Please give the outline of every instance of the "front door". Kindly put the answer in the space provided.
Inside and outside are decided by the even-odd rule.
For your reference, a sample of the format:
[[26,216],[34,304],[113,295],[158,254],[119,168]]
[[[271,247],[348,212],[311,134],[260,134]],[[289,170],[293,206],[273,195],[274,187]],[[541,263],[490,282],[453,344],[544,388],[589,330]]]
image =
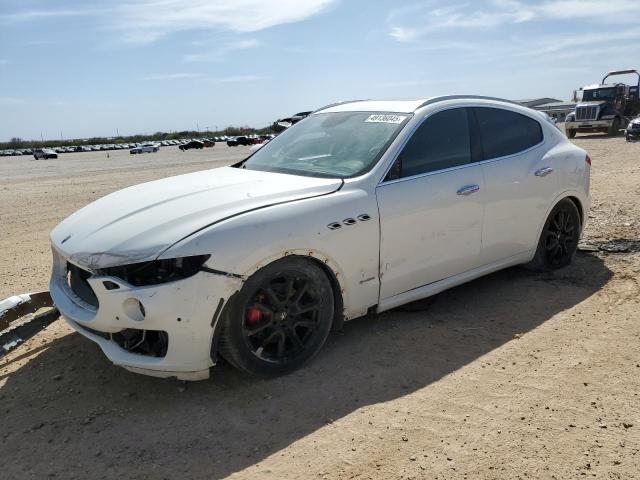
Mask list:
[[483,218],[483,192],[484,182],[481,166],[473,163],[469,111],[465,108],[455,108],[441,111],[429,116],[413,134],[385,179],[377,188],[376,193],[380,216],[381,232],[380,258],[381,262],[381,300],[475,268],[479,264]]

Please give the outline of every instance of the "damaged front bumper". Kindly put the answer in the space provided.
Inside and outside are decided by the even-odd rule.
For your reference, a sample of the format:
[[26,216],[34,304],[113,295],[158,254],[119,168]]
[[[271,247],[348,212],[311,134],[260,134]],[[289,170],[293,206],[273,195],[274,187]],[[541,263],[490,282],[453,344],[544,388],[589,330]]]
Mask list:
[[[51,296],[60,313],[75,330],[98,344],[110,361],[131,371],[159,377],[176,377],[183,380],[197,380],[209,378],[209,368],[214,365],[211,356],[211,347],[218,314],[229,297],[240,288],[242,279],[201,270],[191,277],[163,284],[136,287],[116,277],[96,275],[74,264],[59,251],[53,249],[53,265],[50,287]],[[83,277],[79,280],[70,278],[79,273]]]

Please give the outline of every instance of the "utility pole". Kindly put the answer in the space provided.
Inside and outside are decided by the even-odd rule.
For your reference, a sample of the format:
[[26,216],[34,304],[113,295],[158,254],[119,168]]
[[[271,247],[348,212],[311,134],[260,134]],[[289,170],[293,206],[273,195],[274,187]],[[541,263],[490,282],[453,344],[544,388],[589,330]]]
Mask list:
[[118,128],[116,126],[117,137],[120,137]]
[[41,131],[41,140],[43,143],[43,135]]

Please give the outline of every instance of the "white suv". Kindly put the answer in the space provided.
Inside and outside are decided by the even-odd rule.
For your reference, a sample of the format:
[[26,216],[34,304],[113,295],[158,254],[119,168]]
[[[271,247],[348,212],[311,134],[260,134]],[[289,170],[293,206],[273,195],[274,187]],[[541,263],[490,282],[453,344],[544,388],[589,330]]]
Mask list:
[[265,376],[287,373],[315,356],[334,327],[368,312],[382,312],[503,268],[524,263],[538,269],[555,269],[571,263],[589,207],[590,160],[585,151],[573,145],[543,114],[507,101],[473,96],[452,96],[413,101],[355,101],[323,107],[279,135],[243,161],[234,165],[155,181],[110,194],[68,217],[50,233],[55,258],[50,287],[55,304],[74,329],[97,343],[112,362],[143,374],[188,379],[204,379],[220,355],[244,372]]

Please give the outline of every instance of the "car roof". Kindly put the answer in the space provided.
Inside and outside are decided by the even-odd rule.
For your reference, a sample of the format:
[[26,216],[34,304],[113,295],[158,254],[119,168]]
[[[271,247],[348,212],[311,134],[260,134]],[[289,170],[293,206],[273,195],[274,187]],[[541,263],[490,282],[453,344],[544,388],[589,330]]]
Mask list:
[[355,111],[380,111],[406,113],[412,113],[424,103],[427,99],[418,99],[414,100],[357,100],[332,104],[315,111],[321,111],[324,113],[329,113]]
[[398,113],[412,113],[424,106],[440,102],[451,100],[488,100],[494,102],[508,103],[514,105],[520,105],[512,101],[499,98],[473,95],[449,95],[443,96],[411,100],[358,100],[335,103],[319,109],[314,112],[331,113],[340,112],[361,111],[393,112]]

